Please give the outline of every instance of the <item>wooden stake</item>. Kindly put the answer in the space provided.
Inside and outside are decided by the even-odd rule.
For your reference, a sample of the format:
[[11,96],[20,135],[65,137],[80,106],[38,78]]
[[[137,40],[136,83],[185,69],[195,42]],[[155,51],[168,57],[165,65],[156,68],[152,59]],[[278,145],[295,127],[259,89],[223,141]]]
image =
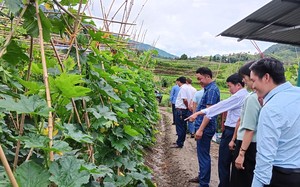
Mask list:
[[9,179],[11,182],[13,187],[18,187],[18,184],[15,178],[9,165],[3,150],[2,147],[1,143],[0,145],[0,158],[7,174],[9,178]]
[[[48,107],[51,108],[51,101],[50,90],[49,86],[47,69],[46,62],[44,47],[43,36],[43,31],[41,21],[39,14],[39,9],[38,0],[35,0],[36,11],[36,15],[38,23],[39,31],[39,35],[41,54],[43,70],[44,82],[46,90],[46,98]],[[50,140],[49,143],[49,148],[52,148],[53,142],[53,120],[52,113],[50,110],[48,118],[48,136]],[[49,156],[50,161],[53,161],[54,159],[53,151],[50,151]]]

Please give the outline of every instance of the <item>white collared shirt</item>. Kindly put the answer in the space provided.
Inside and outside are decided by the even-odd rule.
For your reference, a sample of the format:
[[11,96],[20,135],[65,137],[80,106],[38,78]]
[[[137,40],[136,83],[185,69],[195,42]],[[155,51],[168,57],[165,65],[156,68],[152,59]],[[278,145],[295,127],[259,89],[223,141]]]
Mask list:
[[244,88],[238,91],[230,97],[208,108],[201,110],[202,112],[206,114],[206,118],[207,117],[210,119],[215,116],[222,113],[227,111],[226,121],[225,121],[224,125],[230,127],[235,127],[237,122],[239,118],[241,113],[241,109],[246,97],[249,95],[248,91]]
[[190,101],[191,102],[196,91],[196,89],[190,85],[184,84],[180,87],[180,88],[179,92],[177,96],[175,104],[175,108],[186,109],[187,109],[187,108],[184,103],[183,100],[186,99],[190,105]]

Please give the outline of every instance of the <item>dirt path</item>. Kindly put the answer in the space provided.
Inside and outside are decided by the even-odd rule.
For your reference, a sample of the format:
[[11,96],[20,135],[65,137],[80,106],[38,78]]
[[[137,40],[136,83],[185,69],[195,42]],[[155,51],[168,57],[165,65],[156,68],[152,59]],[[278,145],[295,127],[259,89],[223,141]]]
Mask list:
[[[200,185],[188,182],[189,179],[194,177],[198,175],[198,163],[196,149],[196,142],[188,134],[183,149],[174,149],[170,148],[176,140],[177,138],[174,125],[171,125],[172,114],[168,111],[166,107],[160,107],[160,111],[162,118],[159,125],[159,132],[157,136],[157,143],[151,149],[147,150],[146,163],[153,171],[153,180],[157,185],[159,187],[196,187]],[[210,187],[217,187],[218,185],[217,163],[218,149],[218,144],[212,142],[211,147],[211,160],[212,158],[211,180]]]

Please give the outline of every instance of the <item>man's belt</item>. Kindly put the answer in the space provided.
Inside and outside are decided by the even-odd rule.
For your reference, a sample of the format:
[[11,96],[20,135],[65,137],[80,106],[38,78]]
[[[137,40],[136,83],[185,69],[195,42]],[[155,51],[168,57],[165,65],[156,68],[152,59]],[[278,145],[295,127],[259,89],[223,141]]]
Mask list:
[[277,166],[273,166],[273,168],[275,171],[287,174],[295,173],[299,173],[300,175],[300,168],[285,168]]
[[187,110],[189,109],[177,108],[175,109],[178,110]]

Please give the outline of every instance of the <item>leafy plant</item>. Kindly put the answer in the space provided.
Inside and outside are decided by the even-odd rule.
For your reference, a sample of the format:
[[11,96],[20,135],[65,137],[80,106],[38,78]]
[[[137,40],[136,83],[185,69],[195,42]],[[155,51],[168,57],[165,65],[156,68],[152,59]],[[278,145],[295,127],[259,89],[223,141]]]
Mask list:
[[[16,179],[20,186],[91,186],[95,185],[108,186],[152,186],[150,170],[143,163],[143,148],[154,144],[155,125],[158,119],[157,104],[154,93],[153,75],[151,71],[155,62],[151,57],[156,51],[149,51],[139,54],[123,45],[127,40],[119,38],[109,33],[95,30],[93,23],[84,17],[79,21],[76,8],[87,1],[72,0],[54,1],[36,1],[4,0],[8,8],[1,10],[7,15],[12,15],[12,24],[24,22],[11,26],[9,34],[4,40],[0,55],[0,133],[1,143],[10,165],[14,170]],[[44,48],[44,41],[49,42],[55,45],[55,41],[68,41],[68,46],[63,49]],[[1,184],[8,185],[8,181],[4,170],[0,167],[0,174]],[[47,14],[48,9],[61,14]],[[62,5],[69,6],[68,10],[64,9]]]

